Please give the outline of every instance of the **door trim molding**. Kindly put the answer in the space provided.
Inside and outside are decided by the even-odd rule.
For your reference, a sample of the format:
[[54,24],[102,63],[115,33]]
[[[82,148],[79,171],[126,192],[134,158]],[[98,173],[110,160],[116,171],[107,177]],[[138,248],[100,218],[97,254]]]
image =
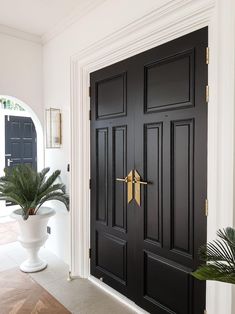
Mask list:
[[[233,23],[234,19],[235,5],[232,0],[228,0],[225,5],[221,0],[171,0],[159,8],[131,23],[101,40],[91,45],[72,56],[70,61],[71,65],[71,177],[70,181],[71,191],[71,210],[70,214],[71,234],[71,275],[88,278],[90,269],[88,252],[90,244],[90,192],[89,188],[90,168],[90,132],[89,111],[90,107],[89,90],[89,73],[142,52],[208,25],[209,31],[210,61],[209,68],[210,101],[208,105],[208,189],[209,211],[207,233],[208,241],[215,237],[215,233],[218,228],[230,225],[233,220],[234,154],[234,91],[235,27]],[[208,313],[231,313],[232,298],[230,285],[208,282],[207,287],[207,307]]]

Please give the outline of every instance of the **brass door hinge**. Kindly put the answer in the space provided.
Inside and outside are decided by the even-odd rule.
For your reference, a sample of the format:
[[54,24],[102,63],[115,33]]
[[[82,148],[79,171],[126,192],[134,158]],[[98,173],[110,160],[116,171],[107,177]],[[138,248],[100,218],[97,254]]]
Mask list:
[[204,310],[204,314],[207,314],[207,310]]
[[91,248],[89,248],[89,259],[91,259]]
[[206,64],[208,65],[210,60],[209,59],[209,47],[206,47]]
[[89,119],[91,122],[91,110],[89,110]]
[[208,201],[209,200],[205,199],[205,203],[204,208],[205,215],[207,218],[208,214]]
[[89,97],[91,97],[91,86],[89,86],[89,91],[88,89]]
[[206,85],[206,101],[208,104],[209,100],[209,85]]
[[89,189],[91,189],[91,179],[89,179]]

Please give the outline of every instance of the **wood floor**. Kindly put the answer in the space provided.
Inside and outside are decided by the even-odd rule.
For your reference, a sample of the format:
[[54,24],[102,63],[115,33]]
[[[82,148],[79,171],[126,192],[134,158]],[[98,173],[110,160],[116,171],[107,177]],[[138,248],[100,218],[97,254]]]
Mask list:
[[72,312],[70,312],[50,294],[42,287],[37,283],[27,274],[23,273],[17,268],[12,269],[0,272],[0,283],[1,287],[0,292],[0,313],[3,314],[68,314]]

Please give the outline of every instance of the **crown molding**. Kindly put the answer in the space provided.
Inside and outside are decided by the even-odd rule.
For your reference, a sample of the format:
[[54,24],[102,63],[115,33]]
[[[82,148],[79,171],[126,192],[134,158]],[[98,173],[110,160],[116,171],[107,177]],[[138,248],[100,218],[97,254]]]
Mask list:
[[[129,45],[136,43],[138,46],[138,41],[142,41],[144,37],[148,38],[153,37],[153,45],[145,48],[144,50],[152,48],[156,43],[155,37],[160,38],[164,43],[164,38],[165,30],[171,27],[173,36],[176,31],[176,29],[179,24],[183,29],[185,26],[185,33],[187,33],[187,21],[190,17],[193,21],[194,25],[198,23],[201,24],[201,27],[206,26],[215,4],[215,0],[199,1],[195,2],[192,0],[168,0],[166,3],[137,19],[98,41],[92,43],[71,56],[71,61],[74,62],[79,61],[80,64],[86,63],[87,59],[91,60],[93,55],[97,62],[98,59],[98,53],[100,52],[103,60],[104,49],[107,50],[107,58],[110,53],[108,50],[113,49],[112,45],[119,44],[119,49],[124,49]],[[166,35],[169,41],[169,34]],[[185,25],[183,25],[184,20],[186,21]],[[204,19],[204,25],[202,24]]]
[[86,0],[76,7],[76,9],[69,15],[63,19],[57,24],[48,32],[45,33],[41,38],[42,44],[45,44],[61,33],[66,29],[76,22],[81,18],[87,14],[101,4],[107,0]]
[[20,30],[3,25],[0,24],[0,34],[2,34],[24,40],[33,42],[34,43],[42,45],[41,44],[41,37],[37,35],[31,34]]

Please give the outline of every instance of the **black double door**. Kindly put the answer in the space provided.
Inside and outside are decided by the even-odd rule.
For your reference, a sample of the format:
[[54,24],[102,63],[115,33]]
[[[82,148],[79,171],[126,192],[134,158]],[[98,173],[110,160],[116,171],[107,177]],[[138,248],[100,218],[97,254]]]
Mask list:
[[95,72],[91,74],[91,254],[91,274],[120,292],[151,313],[164,314],[203,314],[205,306],[205,284],[193,279],[190,273],[201,263],[198,259],[198,247],[206,242],[206,219],[204,208],[207,192],[207,106],[206,101],[207,67],[206,63],[207,27]]
[[31,166],[35,169],[37,169],[37,153],[36,132],[34,124],[30,117],[12,116],[5,116],[5,167],[13,167],[19,164],[27,164]]

